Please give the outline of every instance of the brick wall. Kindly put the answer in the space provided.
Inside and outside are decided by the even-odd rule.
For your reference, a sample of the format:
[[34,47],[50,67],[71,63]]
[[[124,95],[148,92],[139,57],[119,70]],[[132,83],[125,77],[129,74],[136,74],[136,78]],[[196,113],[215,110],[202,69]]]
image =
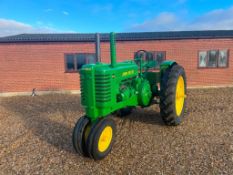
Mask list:
[[[25,43],[19,44],[0,44],[0,92],[25,92],[30,91],[34,88],[41,91],[54,90],[79,90],[79,73],[65,73],[64,62],[64,54],[67,53],[79,53],[77,52],[91,53],[95,52],[93,43]],[[185,68],[187,75],[188,86],[198,86],[233,85],[233,60],[232,56],[233,46],[233,39],[200,39],[198,40],[174,40],[152,41],[124,42],[117,42],[117,57],[119,62],[128,59],[132,59],[134,52],[141,49],[155,51],[166,51],[166,58],[175,60]],[[216,68],[198,69],[198,50],[211,50],[214,49],[230,49],[229,63],[229,67],[223,69]],[[110,62],[109,43],[101,43],[101,53],[103,62]]]

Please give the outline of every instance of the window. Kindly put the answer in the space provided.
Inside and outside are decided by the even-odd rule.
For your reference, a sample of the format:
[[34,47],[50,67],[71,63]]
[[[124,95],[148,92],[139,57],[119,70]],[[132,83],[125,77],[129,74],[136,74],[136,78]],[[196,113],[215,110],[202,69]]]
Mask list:
[[217,58],[218,54],[216,50],[211,50],[210,52],[209,50],[209,55],[207,61],[207,67],[217,67]]
[[84,64],[88,63],[86,59],[86,55],[82,54],[77,54],[76,57],[76,67],[78,70],[81,69]]
[[207,51],[201,51],[203,52],[199,52],[199,67],[206,67],[207,65],[206,66],[207,60]]
[[96,63],[96,58],[95,54],[89,53],[76,53],[74,54],[65,54],[65,66],[66,72],[76,72],[80,69],[81,69],[84,64],[87,64]]
[[154,57],[158,64],[157,64],[156,68],[159,68],[161,63],[166,60],[166,52],[164,51],[160,52],[154,52]]
[[75,59],[74,55],[70,54],[69,54],[67,55],[66,56],[66,66],[67,70],[72,71],[76,70],[75,69],[75,63],[74,65],[75,61],[74,57]]
[[220,50],[219,53],[218,62],[218,66],[221,67],[227,67],[228,65],[228,51],[226,50]]
[[228,65],[228,50],[210,50],[208,51],[200,51],[199,54],[199,68],[212,68],[223,67],[227,67]]
[[153,60],[157,61],[156,67],[154,68],[159,68],[161,63],[166,60],[166,52],[164,51],[148,51],[145,56],[145,52],[137,52],[134,54],[134,58],[138,57],[142,57],[144,61],[145,60],[149,61]]

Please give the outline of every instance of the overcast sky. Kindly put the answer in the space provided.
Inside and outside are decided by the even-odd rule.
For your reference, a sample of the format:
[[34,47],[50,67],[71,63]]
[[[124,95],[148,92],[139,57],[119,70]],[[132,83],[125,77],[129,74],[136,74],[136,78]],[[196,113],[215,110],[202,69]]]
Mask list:
[[81,33],[100,32],[108,32],[112,31],[119,32],[130,32],[153,31],[169,31],[192,30],[202,30],[233,29],[233,0],[224,0],[220,1],[208,0],[110,0],[38,0],[0,0],[0,36],[4,36],[25,33],[60,33],[77,32]]

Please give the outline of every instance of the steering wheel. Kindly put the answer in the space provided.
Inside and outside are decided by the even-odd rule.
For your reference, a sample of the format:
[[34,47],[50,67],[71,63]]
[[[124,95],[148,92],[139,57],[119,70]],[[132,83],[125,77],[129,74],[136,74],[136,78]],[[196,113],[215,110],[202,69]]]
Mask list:
[[[133,59],[140,58],[138,57],[142,58],[143,61],[153,61],[153,53],[151,52],[149,52],[145,50],[140,50],[135,53],[135,58]],[[140,55],[139,56],[139,57],[136,56]]]
[[139,66],[141,65],[145,71],[146,70],[147,70],[153,67],[154,65],[154,60],[153,53],[151,52],[149,52],[145,50],[140,50],[136,52],[135,55],[134,59],[136,64]]
[[[134,59],[139,58],[143,57],[142,56],[146,57],[147,53],[147,51],[145,50],[138,50],[135,54],[135,55]],[[142,59],[143,61],[143,58]]]

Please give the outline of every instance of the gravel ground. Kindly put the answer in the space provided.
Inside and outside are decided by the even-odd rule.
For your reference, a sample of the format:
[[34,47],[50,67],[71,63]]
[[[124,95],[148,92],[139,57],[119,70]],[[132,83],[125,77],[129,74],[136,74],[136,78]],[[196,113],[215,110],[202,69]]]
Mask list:
[[159,114],[159,109],[157,105],[142,109],[138,108],[130,115],[124,118],[114,118],[117,124],[117,138],[111,154],[103,160],[96,161],[78,156],[72,148],[71,137],[73,127],[78,118],[84,114],[80,106],[80,98],[76,95],[51,95],[31,97],[22,97],[0,98],[0,174],[100,174],[210,174],[233,174],[233,88],[223,88],[221,89],[189,90],[188,95],[187,112],[185,121],[179,126],[175,127],[169,127],[164,125]]

